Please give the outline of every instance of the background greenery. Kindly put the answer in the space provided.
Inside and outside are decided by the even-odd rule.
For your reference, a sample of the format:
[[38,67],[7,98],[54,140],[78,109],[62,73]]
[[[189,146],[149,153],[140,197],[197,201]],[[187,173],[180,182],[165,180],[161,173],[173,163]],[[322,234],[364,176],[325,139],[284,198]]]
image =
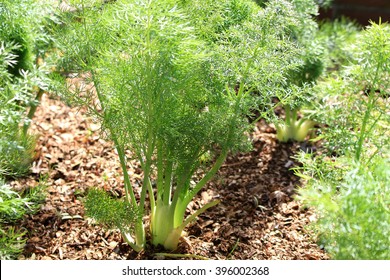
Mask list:
[[46,51],[52,44],[51,36],[48,28],[52,21],[50,14],[52,8],[43,1],[23,0],[5,0],[0,3],[0,113],[0,259],[15,259],[23,249],[25,231],[18,229],[17,222],[26,215],[35,213],[44,199],[44,188],[43,184],[20,193],[15,192],[5,181],[11,179],[27,175],[30,171],[30,166],[34,156],[35,142],[35,136],[28,132],[29,125],[39,102],[39,97],[43,91],[47,90],[50,82],[48,77],[49,67],[43,60]]
[[[348,22],[325,23],[323,31],[327,34],[331,30],[347,40],[341,43],[336,39],[330,53],[332,69],[335,61],[341,66],[337,72],[331,71],[315,88],[317,95],[316,101],[311,104],[313,118],[323,124],[318,138],[325,149],[316,155],[302,153],[297,157],[303,164],[298,174],[309,181],[299,191],[299,198],[309,205],[317,209],[319,218],[315,226],[320,240],[333,259],[389,259],[390,198],[388,194],[390,146],[389,139],[390,110],[389,99],[389,88],[390,29],[388,24],[374,23],[360,31]],[[331,37],[327,35],[328,47]],[[340,29],[340,23],[346,27]]]

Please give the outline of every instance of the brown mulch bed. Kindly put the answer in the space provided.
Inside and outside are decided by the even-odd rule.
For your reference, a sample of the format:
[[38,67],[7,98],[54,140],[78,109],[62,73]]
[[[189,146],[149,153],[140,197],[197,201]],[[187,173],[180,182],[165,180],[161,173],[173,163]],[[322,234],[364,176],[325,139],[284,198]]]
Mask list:
[[[328,259],[327,255],[316,243],[308,226],[315,218],[315,214],[293,199],[296,188],[300,182],[290,169],[295,163],[291,157],[299,148],[297,144],[280,144],[275,138],[275,130],[260,121],[253,135],[253,150],[249,153],[230,156],[214,180],[207,186],[189,206],[188,211],[192,211],[211,199],[217,197],[221,203],[202,214],[197,221],[189,226],[176,253],[196,255],[212,259],[236,259],[245,260],[268,259],[291,259],[308,260]],[[98,259],[102,260],[141,259],[156,259],[155,252],[161,252],[160,248],[153,248],[149,246],[141,253],[134,252],[122,239],[118,231],[106,229],[84,216],[83,199],[88,188],[95,187],[102,188],[116,196],[123,196],[123,183],[117,156],[112,144],[99,136],[99,128],[85,113],[83,109],[71,108],[60,101],[44,95],[40,106],[36,114],[31,131],[39,135],[36,155],[31,176],[11,183],[17,189],[36,186],[41,181],[48,185],[48,194],[45,202],[38,213],[27,217],[20,226],[28,230],[28,239],[21,259]],[[134,186],[138,187],[141,178],[140,171],[135,162],[129,168]]]

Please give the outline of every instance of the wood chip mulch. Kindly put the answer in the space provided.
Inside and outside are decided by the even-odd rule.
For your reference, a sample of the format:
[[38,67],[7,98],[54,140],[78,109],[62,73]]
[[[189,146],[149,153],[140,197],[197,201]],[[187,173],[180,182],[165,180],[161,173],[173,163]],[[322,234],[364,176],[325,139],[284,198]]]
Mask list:
[[[291,157],[299,148],[297,144],[281,144],[276,140],[274,129],[260,121],[253,134],[253,150],[249,153],[230,156],[217,175],[189,206],[188,211],[193,211],[211,199],[216,198],[220,199],[221,203],[208,210],[189,226],[176,253],[193,255],[218,260],[232,259],[247,260],[285,260],[289,259],[306,260],[328,259],[327,253],[317,245],[308,225],[317,218],[313,211],[304,207],[293,198],[296,189],[300,182],[290,169],[296,164]],[[71,108],[57,99],[44,95],[30,131],[38,135],[37,154],[29,177],[17,180],[11,183],[17,189],[36,186],[41,181],[48,185],[46,201],[37,214],[26,217],[20,226],[28,230],[26,246],[20,259],[122,260],[127,259],[156,259],[155,252],[161,252],[161,248],[148,247],[142,252],[136,253],[123,241],[119,232],[102,227],[84,215],[83,201],[87,188],[96,187],[102,188],[116,196],[123,196],[123,182],[117,156],[112,144],[101,137],[99,128],[85,113],[83,109]],[[138,188],[141,180],[141,172],[135,161],[129,168],[134,187]]]

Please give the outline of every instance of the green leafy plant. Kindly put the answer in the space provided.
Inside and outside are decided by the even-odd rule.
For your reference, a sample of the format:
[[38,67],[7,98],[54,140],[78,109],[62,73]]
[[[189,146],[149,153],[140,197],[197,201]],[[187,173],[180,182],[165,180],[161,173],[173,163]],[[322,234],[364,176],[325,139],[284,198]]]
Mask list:
[[319,241],[325,248],[332,258],[337,259],[390,259],[389,247],[390,241],[390,208],[389,182],[390,176],[390,161],[383,159],[377,159],[371,167],[358,166],[348,167],[348,171],[344,171],[344,176],[337,181],[331,175],[332,180],[314,182],[311,186],[300,191],[305,203],[315,207],[318,211],[319,218],[315,226],[319,236]]
[[301,51],[298,57],[301,61],[299,66],[292,69],[288,76],[289,90],[289,98],[285,99],[280,103],[284,109],[285,118],[274,121],[277,133],[277,139],[282,142],[286,142],[291,140],[298,141],[303,141],[310,132],[314,126],[314,122],[310,120],[308,116],[303,113],[305,106],[310,105],[311,100],[314,98],[312,88],[323,72],[325,65],[325,50],[322,44],[317,38],[318,26],[314,18],[318,13],[318,6],[315,0],[290,0],[291,9],[296,11],[296,14],[290,16],[295,16],[298,24],[290,26],[288,32],[291,37],[300,47]]
[[8,223],[16,221],[21,219],[24,215],[29,214],[33,214],[39,209],[40,205],[45,199],[45,187],[44,182],[36,187],[27,189],[24,193],[21,194],[15,191],[7,184],[2,181],[0,183],[0,223]]
[[[86,200],[84,205],[86,210],[88,214],[94,217],[101,223],[110,228],[119,228],[123,232],[130,232],[134,231],[134,225],[137,219],[138,214],[135,211],[134,207],[130,207],[130,206],[123,198],[121,199],[114,198],[109,196],[105,191],[97,189],[90,189],[88,192],[88,196]],[[130,240],[126,239],[127,242],[131,242]],[[126,235],[123,236],[126,238]]]
[[0,176],[7,176],[22,175],[28,172],[35,145],[34,139],[26,133],[25,135],[19,125],[24,121],[25,108],[34,99],[30,91],[31,87],[30,82],[32,77],[28,73],[24,72],[22,77],[12,77],[8,71],[7,66],[12,68],[16,61],[16,55],[11,51],[19,48],[19,45],[2,43],[0,46],[0,77],[1,85],[0,90],[1,94],[0,99],[1,112],[0,117]]
[[390,56],[390,29],[388,24],[378,23],[373,23],[356,36],[356,41],[347,47],[352,51],[349,64],[337,75],[333,75],[321,82],[315,90],[319,97],[316,103],[315,118],[321,123],[328,124],[328,129],[324,128],[325,139],[324,144],[331,152],[339,154],[347,154],[359,162],[366,161],[365,165],[384,147],[390,145],[387,130],[389,119],[389,101],[388,97],[390,87],[389,76],[390,69],[388,63]]
[[[374,145],[376,149],[372,154],[368,153],[370,158],[378,152],[383,145],[388,146],[389,142],[389,138],[377,137],[373,137],[376,127],[380,128],[390,121],[389,110],[389,101],[387,97],[390,95],[390,66],[388,62],[390,59],[390,24],[384,24],[371,22],[371,25],[362,34],[361,39],[363,42],[361,46],[356,46],[357,52],[355,63],[351,68],[347,70],[348,80],[350,89],[353,81],[362,81],[363,90],[366,94],[368,98],[357,98],[359,103],[355,105],[362,114],[363,118],[357,121],[361,129],[354,128],[358,139],[355,145],[355,159],[359,161],[363,160],[365,149],[371,148],[364,144],[369,137],[374,138],[370,141]],[[381,142],[377,143],[375,138]]]
[[18,193],[2,180],[0,180],[0,259],[16,259],[23,249],[25,242],[25,231],[20,229],[17,225],[18,222],[27,215],[33,214],[37,212],[44,201],[46,196],[46,186],[43,180],[37,187],[27,189],[21,193]]
[[[145,219],[148,215],[151,240],[154,245],[160,245],[169,250],[176,249],[184,228],[205,210],[217,204],[218,200],[208,202],[193,213],[187,213],[187,206],[204,186],[212,179],[230,152],[241,150],[249,147],[248,132],[251,126],[247,120],[247,115],[262,103],[265,116],[271,112],[270,99],[275,94],[281,99],[285,98],[285,76],[301,62],[295,59],[299,49],[287,36],[287,32],[296,22],[288,17],[292,12],[287,1],[273,1],[264,10],[250,1],[156,1],[150,0],[122,1],[106,4],[96,1],[72,1],[77,12],[65,14],[62,41],[64,52],[63,67],[71,72],[78,72],[85,82],[94,84],[97,93],[73,87],[67,94],[73,100],[88,107],[101,123],[106,134],[115,144],[124,178],[126,198],[119,204],[93,190],[86,203],[87,214],[102,222],[119,227],[125,240],[138,252],[146,245]],[[140,189],[133,186],[128,167],[128,159],[136,158],[141,167],[143,179]],[[122,214],[116,219],[109,218],[117,212]],[[126,228],[123,224],[123,216],[128,216]],[[279,10],[285,11],[283,15],[277,14]]]
[[45,28],[50,10],[50,6],[41,1],[22,0],[12,1],[7,0],[0,3],[0,104],[1,108],[0,117],[0,176],[21,176],[28,172],[34,148],[34,138],[28,134],[28,129],[43,91],[48,89],[49,81],[48,77],[49,67],[41,59],[52,42],[50,36]]
[[11,227],[3,228],[0,224],[0,260],[10,260],[17,259],[20,254],[23,250],[25,243],[24,235],[25,233],[24,232],[16,231],[15,228]]
[[282,123],[278,123],[276,126],[277,135],[277,139],[282,142],[287,142],[290,140],[298,141],[299,142],[304,141],[307,136],[313,128],[315,123],[309,119],[303,118],[298,119],[297,110],[293,110],[291,111],[289,107],[285,107],[285,121]]
[[319,214],[319,218],[315,225],[318,231],[320,241],[333,258],[340,259],[389,259],[389,213],[389,155],[389,101],[387,95],[390,87],[389,80],[390,30],[388,24],[373,23],[356,36],[357,41],[349,46],[351,53],[351,59],[344,71],[340,71],[337,76],[333,72],[331,77],[319,83],[317,89],[320,97],[314,115],[321,122],[328,125],[322,128],[321,138],[327,150],[315,157],[309,154],[300,154],[298,158],[304,165],[297,170],[299,175],[308,180],[307,185],[299,191],[299,197],[310,206],[314,206]]
[[364,27],[360,26],[355,22],[347,18],[341,17],[343,18],[332,20],[333,21],[327,20],[319,22],[319,29],[316,35],[316,38],[323,47],[325,52],[324,59],[324,64],[328,71],[334,71],[343,70],[339,68],[341,68],[349,64],[351,60],[352,55],[353,51],[349,46],[355,42],[356,42],[356,37],[363,28]]

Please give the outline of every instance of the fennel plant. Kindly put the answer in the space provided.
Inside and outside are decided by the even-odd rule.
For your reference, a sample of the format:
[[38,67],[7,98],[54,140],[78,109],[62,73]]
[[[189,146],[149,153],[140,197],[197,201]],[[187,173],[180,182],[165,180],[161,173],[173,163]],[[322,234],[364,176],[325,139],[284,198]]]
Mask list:
[[334,73],[315,87],[320,97],[316,104],[317,108],[313,116],[328,126],[322,129],[323,146],[328,150],[314,157],[309,154],[302,153],[297,157],[302,164],[298,174],[307,180],[307,185],[299,191],[299,198],[317,210],[318,218],[314,225],[320,240],[333,259],[389,259],[389,223],[390,219],[389,204],[389,160],[390,156],[389,129],[390,120],[389,93],[390,26],[386,23],[373,23],[355,35],[356,41],[352,40],[350,45],[343,46],[350,52],[350,61],[340,72]]
[[325,50],[321,43],[321,41],[317,39],[318,25],[314,17],[318,15],[318,1],[310,0],[289,0],[292,10],[297,11],[289,17],[295,17],[297,24],[289,27],[289,35],[300,47],[301,52],[297,58],[302,61],[297,67],[292,69],[288,76],[288,84],[289,97],[284,99],[280,102],[285,112],[285,119],[275,121],[275,125],[277,133],[277,139],[282,142],[293,140],[302,142],[311,131],[315,124],[304,112],[305,106],[310,106],[311,100],[316,97],[313,95],[312,88],[323,72],[325,65]]
[[48,87],[50,82],[48,77],[49,67],[41,60],[52,42],[51,37],[47,29],[51,8],[42,0],[1,0],[0,5],[0,259],[16,259],[23,250],[26,241],[24,236],[27,232],[13,225],[27,214],[32,214],[38,211],[40,206],[44,199],[44,188],[40,185],[23,192],[15,192],[12,187],[4,181],[9,178],[23,176],[29,173],[35,150],[35,136],[31,135],[28,130],[41,96]]
[[302,116],[299,120],[297,115],[298,113],[296,109],[290,110],[289,106],[285,106],[285,119],[283,123],[278,123],[276,126],[277,133],[276,135],[278,140],[282,142],[287,142],[290,140],[298,141],[299,142],[304,141],[306,137],[314,126],[314,122]]
[[340,155],[345,155],[352,158],[356,161],[366,165],[378,154],[381,156],[383,148],[389,145],[389,133],[383,133],[389,125],[389,101],[388,97],[390,88],[389,75],[390,70],[388,62],[390,55],[390,29],[388,23],[371,23],[365,30],[358,32],[354,40],[344,47],[350,52],[349,62],[338,73],[334,73],[319,83],[314,89],[318,96],[315,105],[316,109],[313,115],[320,123],[328,124],[328,129],[324,128],[324,143],[327,149],[332,153]]
[[42,1],[28,0],[5,0],[0,3],[0,128],[0,176],[21,176],[28,172],[35,145],[33,137],[27,132],[43,92],[48,89],[50,82],[48,76],[50,67],[41,60],[48,48],[52,43],[52,38],[47,29],[51,7]]
[[[61,37],[64,52],[63,67],[84,76],[87,82],[93,82],[96,92],[71,91],[67,93],[71,99],[88,107],[102,125],[106,134],[114,143],[123,173],[126,197],[117,203],[97,190],[92,192],[86,203],[87,213],[99,221],[120,228],[123,237],[135,251],[140,251],[145,247],[146,241],[145,217],[148,217],[149,229],[152,244],[160,245],[169,250],[176,249],[184,228],[199,215],[220,201],[216,200],[207,203],[193,213],[186,213],[187,206],[204,186],[211,180],[223,163],[229,153],[249,148],[248,134],[251,125],[247,120],[247,115],[261,104],[265,109],[265,114],[270,114],[272,107],[268,104],[274,93],[282,99],[285,76],[299,63],[294,60],[299,48],[287,37],[288,25],[297,24],[276,13],[281,6],[287,15],[287,1],[274,1],[266,8],[260,8],[251,1],[190,1],[121,0],[109,4],[98,1],[75,1],[71,3],[77,10],[72,14],[62,14],[66,24]],[[139,191],[132,185],[128,167],[129,156],[137,159],[142,169],[143,180]],[[208,8],[222,17],[209,18],[207,14]],[[200,177],[197,173],[201,166],[204,171]],[[193,22],[199,14],[201,23]],[[232,14],[241,16],[233,18]]]
[[19,254],[23,251],[26,241],[25,235],[27,231],[19,227],[16,223],[27,215],[30,215],[36,213],[45,199],[45,191],[46,187],[43,181],[39,185],[21,192],[14,191],[11,186],[5,183],[3,179],[0,179],[0,260],[13,259],[17,259]]

